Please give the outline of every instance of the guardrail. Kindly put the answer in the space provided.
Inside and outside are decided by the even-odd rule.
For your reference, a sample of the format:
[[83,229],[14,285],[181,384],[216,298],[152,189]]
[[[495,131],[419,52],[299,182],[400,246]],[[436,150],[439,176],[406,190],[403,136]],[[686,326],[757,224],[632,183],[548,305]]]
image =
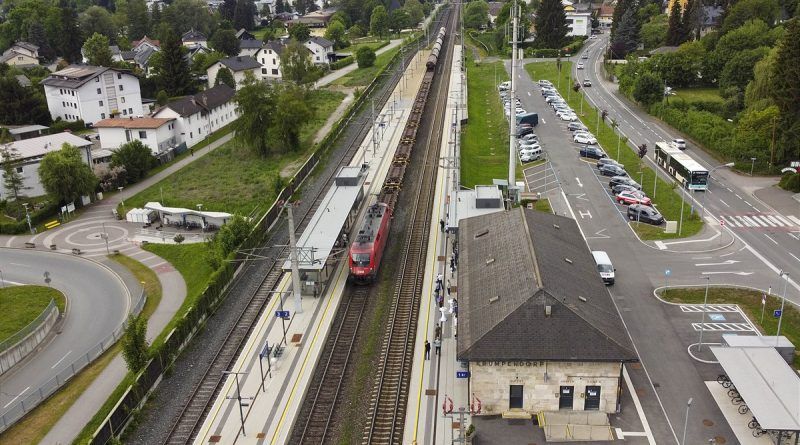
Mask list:
[[[47,307],[32,321],[26,326],[5,340],[0,343],[0,355],[1,355],[13,346],[14,346],[31,333],[38,328],[38,327],[47,317],[49,313],[55,305],[55,300],[51,299],[51,300]],[[5,371],[2,367],[2,363],[0,363],[0,375]]]
[[[203,325],[206,319],[224,300],[230,287],[244,262],[236,261],[236,266],[227,261],[213,273],[208,286],[198,299],[196,305],[190,308],[167,336],[163,344],[158,350],[153,352],[153,357],[138,375],[93,435],[91,444],[106,444],[126,427],[133,413],[145,402],[148,395],[153,390],[165,371]],[[424,36],[420,35],[403,43],[400,49],[374,79],[347,109],[343,118],[336,122],[326,136],[318,143],[317,147],[278,195],[273,203],[255,225],[251,233],[239,247],[239,252],[257,247],[263,243],[269,230],[278,222],[282,209],[278,203],[289,199],[308,177],[319,162],[329,151],[342,133],[353,120],[359,110],[369,102],[371,93],[384,81],[385,73],[392,71],[408,49],[412,49]],[[243,260],[245,255],[237,253],[236,260]],[[435,19],[428,22],[428,29],[434,23]],[[438,10],[434,14],[442,12]]]
[[[4,431],[56,391],[118,340],[123,336],[127,323],[127,318],[119,327],[73,362],[67,365],[56,375],[38,388],[33,390],[31,394],[23,399],[15,401],[6,412],[0,415],[0,432]],[[138,316],[147,300],[143,289],[137,301],[133,304],[132,313]]]

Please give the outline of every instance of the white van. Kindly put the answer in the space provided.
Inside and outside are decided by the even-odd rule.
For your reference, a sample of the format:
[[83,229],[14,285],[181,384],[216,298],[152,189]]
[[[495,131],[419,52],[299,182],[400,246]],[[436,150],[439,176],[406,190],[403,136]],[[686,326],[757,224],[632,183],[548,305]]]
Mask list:
[[594,259],[599,273],[603,281],[607,284],[614,284],[615,278],[615,269],[612,264],[608,255],[605,251],[592,251],[592,255]]
[[535,148],[522,148],[519,152],[519,156],[531,157],[535,159],[539,159],[542,155],[542,150],[539,146]]

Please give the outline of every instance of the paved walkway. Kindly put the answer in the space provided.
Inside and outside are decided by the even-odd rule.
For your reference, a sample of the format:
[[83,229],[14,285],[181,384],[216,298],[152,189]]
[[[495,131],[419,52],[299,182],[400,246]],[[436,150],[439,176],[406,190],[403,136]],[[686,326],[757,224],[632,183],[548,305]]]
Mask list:
[[[318,80],[314,85],[314,88],[319,88],[325,86],[350,73],[358,68],[357,63],[354,63],[332,72]],[[403,39],[394,39],[396,40],[391,40],[389,44],[377,50],[375,55],[379,55],[392,49],[399,46],[403,41]]]

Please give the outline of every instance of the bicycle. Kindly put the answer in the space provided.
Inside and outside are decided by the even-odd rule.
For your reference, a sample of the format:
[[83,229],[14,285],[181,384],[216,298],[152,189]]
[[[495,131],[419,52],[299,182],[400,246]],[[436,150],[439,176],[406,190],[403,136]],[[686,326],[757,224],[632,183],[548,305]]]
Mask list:
[[732,404],[737,405],[742,405],[744,402],[743,398],[739,396],[735,397],[734,396],[731,400]]
[[741,414],[746,414],[748,411],[749,413],[749,407],[745,404],[743,404],[738,407],[738,412]]
[[729,389],[727,394],[730,398],[734,398],[739,396],[739,394],[738,390],[734,387],[733,387]]
[[752,435],[757,438],[767,433],[769,431],[762,429],[760,426],[752,430]]
[[759,423],[755,417],[754,416],[752,420],[748,422],[748,427],[751,429],[761,428]]
[[717,378],[717,382],[723,386],[725,388],[730,388],[732,385],[732,383],[726,374],[719,374]]

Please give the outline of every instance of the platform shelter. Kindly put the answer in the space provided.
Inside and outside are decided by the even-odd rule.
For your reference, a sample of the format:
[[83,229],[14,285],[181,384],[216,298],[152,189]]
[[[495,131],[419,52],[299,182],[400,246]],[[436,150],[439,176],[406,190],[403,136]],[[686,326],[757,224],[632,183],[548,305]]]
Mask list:
[[[304,295],[319,295],[324,283],[335,269],[335,265],[342,252],[346,251],[348,243],[346,236],[356,219],[364,192],[364,185],[369,167],[364,163],[362,166],[344,166],[337,173],[333,185],[330,187],[303,233],[297,240],[299,270],[302,287],[300,292]],[[291,261],[284,261],[283,270],[291,272]]]

